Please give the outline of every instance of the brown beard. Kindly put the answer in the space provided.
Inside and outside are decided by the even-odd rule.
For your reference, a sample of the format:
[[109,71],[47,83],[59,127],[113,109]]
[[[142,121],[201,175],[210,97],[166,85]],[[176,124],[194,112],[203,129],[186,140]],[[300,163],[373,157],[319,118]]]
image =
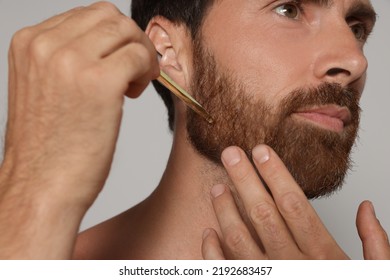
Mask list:
[[[220,155],[225,148],[233,145],[241,147],[251,159],[251,150],[258,144],[265,143],[274,149],[283,161],[308,198],[315,198],[332,193],[342,185],[346,174],[350,167],[350,153],[358,132],[360,112],[359,101],[359,93],[351,88],[344,88],[337,84],[325,83],[316,88],[294,90],[276,105],[267,105],[265,101],[247,92],[244,85],[237,81],[226,71],[218,71],[214,57],[198,42],[194,49],[194,76],[190,90],[193,96],[201,103],[214,119],[214,123],[210,125],[191,110],[187,110],[187,129],[189,140],[197,151],[203,156],[217,164],[221,164]],[[293,119],[292,114],[300,109],[311,106],[333,104],[350,109],[352,120],[341,133],[326,130],[311,124]]]

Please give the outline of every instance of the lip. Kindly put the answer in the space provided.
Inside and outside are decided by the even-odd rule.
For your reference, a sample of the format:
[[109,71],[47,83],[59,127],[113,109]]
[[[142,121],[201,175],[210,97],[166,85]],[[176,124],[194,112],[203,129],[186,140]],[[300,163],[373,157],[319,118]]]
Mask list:
[[345,126],[349,124],[352,118],[349,109],[345,107],[341,107],[336,105],[329,105],[325,106],[308,108],[303,109],[296,112],[292,115],[298,116],[300,118],[315,124],[325,129],[337,132],[342,132]]

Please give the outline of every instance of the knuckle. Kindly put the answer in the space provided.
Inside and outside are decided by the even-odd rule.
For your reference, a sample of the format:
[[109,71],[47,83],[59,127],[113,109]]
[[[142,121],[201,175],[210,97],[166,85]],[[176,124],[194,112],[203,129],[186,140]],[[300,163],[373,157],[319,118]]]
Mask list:
[[274,207],[273,207],[267,202],[261,202],[252,207],[250,211],[249,216],[251,220],[254,225],[261,225],[268,224],[272,223],[274,216]]
[[24,28],[16,32],[13,36],[11,40],[11,49],[18,49],[25,46],[25,45],[29,43],[33,34],[32,28],[27,27],[29,28]]
[[252,208],[249,215],[252,223],[256,228],[261,228],[262,233],[267,240],[271,240],[273,242],[269,242],[273,249],[278,250],[284,248],[288,245],[286,240],[283,236],[280,228],[278,225],[276,217],[276,208],[268,202],[264,202],[256,205]]
[[102,11],[106,14],[108,14],[112,15],[120,13],[119,9],[112,3],[107,1],[102,1],[95,3],[91,5],[91,7]]
[[229,249],[230,251],[235,252],[239,252],[244,248],[246,243],[247,243],[248,238],[246,232],[246,231],[241,228],[237,227],[233,229],[229,230],[227,234],[225,236],[225,244]]
[[74,81],[74,78],[77,78],[80,74],[80,70],[78,66],[80,62],[79,55],[76,50],[68,47],[66,48],[62,48],[53,52],[49,59],[45,64],[46,73],[59,79],[58,81],[64,82],[68,81],[69,82]]
[[302,217],[302,215],[306,213],[307,204],[304,202],[297,193],[293,192],[287,192],[280,197],[279,202],[280,211],[284,217],[288,217],[294,219],[296,219]]
[[130,37],[131,33],[135,26],[129,18],[123,15],[119,15],[121,16],[116,16],[106,20],[102,22],[100,26],[100,30],[103,34],[105,36],[109,36],[120,37],[124,36],[125,37]]
[[44,58],[48,56],[49,54],[50,47],[51,43],[51,39],[47,36],[44,34],[40,34],[34,38],[29,45],[29,54],[33,57],[39,60]]

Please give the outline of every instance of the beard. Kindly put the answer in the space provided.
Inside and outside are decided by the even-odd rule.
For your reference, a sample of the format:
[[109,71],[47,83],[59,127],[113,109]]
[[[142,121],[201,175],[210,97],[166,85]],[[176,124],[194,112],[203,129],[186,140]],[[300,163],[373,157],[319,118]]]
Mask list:
[[[187,131],[189,140],[198,153],[217,164],[221,165],[221,154],[224,149],[232,145],[241,147],[251,160],[251,151],[257,144],[266,144],[275,150],[308,198],[316,198],[331,194],[341,186],[351,165],[350,154],[358,132],[360,115],[359,94],[355,89],[341,87],[339,84],[325,83],[315,88],[299,88],[291,92],[277,104],[269,104],[249,91],[227,71],[217,70],[217,65],[212,54],[206,51],[200,40],[196,40],[194,51],[194,77],[191,84],[190,91],[195,98],[201,103],[214,119],[214,124],[209,124],[191,110],[187,110]],[[310,123],[293,118],[292,114],[303,108],[332,104],[349,108],[351,115],[351,120],[340,133],[324,129]]]

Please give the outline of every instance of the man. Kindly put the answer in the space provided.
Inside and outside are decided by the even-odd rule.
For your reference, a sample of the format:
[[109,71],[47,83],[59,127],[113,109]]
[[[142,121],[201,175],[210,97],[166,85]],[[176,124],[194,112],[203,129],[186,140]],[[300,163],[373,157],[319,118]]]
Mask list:
[[[3,258],[119,258],[134,259],[259,258],[285,259],[318,258],[343,259],[348,257],[328,233],[306,199],[327,194],[340,186],[349,165],[348,158],[357,130],[359,115],[358,102],[365,82],[366,60],[361,50],[376,18],[369,1],[297,1],[289,2],[224,0],[220,1],[133,1],[133,16],[145,33],[110,4],[102,3],[69,11],[16,34],[10,48],[10,105],[4,161],[0,171],[1,200],[0,224],[4,233],[0,238]],[[76,241],[77,230],[81,219],[100,191],[108,174],[119,129],[124,94],[131,97],[137,97],[149,82],[157,77],[160,68],[201,102],[214,119],[214,123],[210,125],[161,88],[159,90],[168,106],[174,141],[169,162],[159,185],[151,196],[137,206],[81,234]],[[389,244],[385,233],[376,219],[370,203],[366,202],[361,205],[358,215],[358,226],[366,258],[390,258]],[[155,50],[163,54],[158,67]],[[289,171],[271,148],[260,143],[269,144],[281,157]]]

